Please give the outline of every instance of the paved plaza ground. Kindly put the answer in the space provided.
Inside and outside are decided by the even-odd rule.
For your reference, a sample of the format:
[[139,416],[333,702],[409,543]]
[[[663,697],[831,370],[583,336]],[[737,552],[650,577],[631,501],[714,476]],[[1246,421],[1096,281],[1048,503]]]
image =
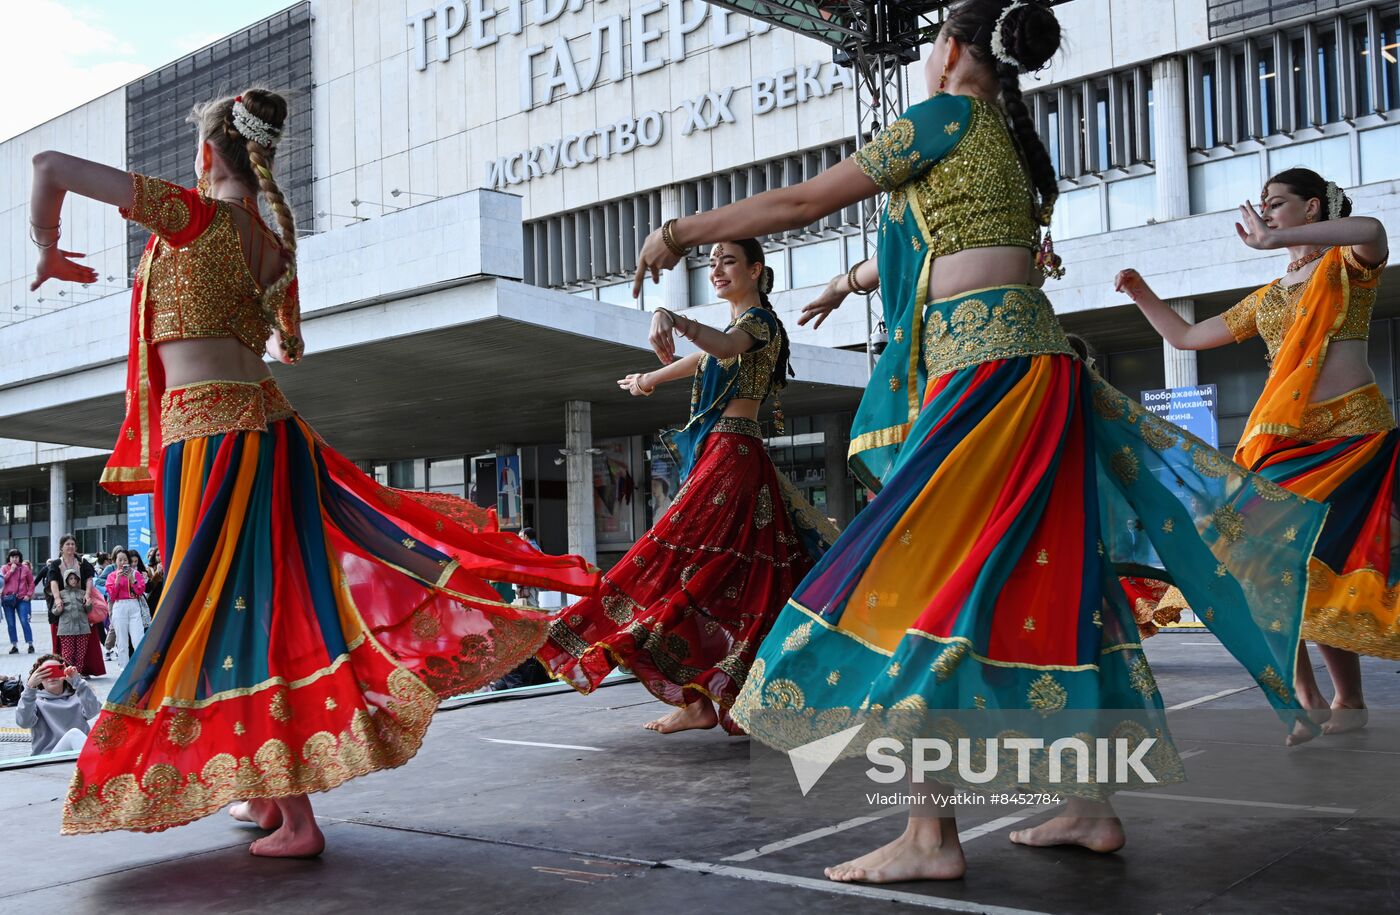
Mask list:
[[[802,826],[752,815],[748,793],[750,745],[714,730],[661,737],[639,728],[660,709],[639,685],[627,682],[584,697],[556,690],[440,711],[421,754],[402,769],[369,775],[315,800],[330,847],[319,861],[271,861],[250,857],[245,846],[259,834],[220,815],[159,835],[113,834],[63,839],[56,834],[71,762],[0,771],[0,806],[11,864],[0,884],[0,910],[11,912],[269,912],[319,913],[412,912],[528,913],[872,912],[909,911],[1087,913],[1394,912],[1400,839],[1392,818],[1273,809],[1210,817],[1176,815],[1169,800],[1131,796],[1119,802],[1130,837],[1125,849],[1108,857],[1074,849],[1028,849],[1010,844],[1006,833],[1049,816],[1033,809],[978,812],[961,820],[970,871],[963,881],[868,888],[830,884],[820,869],[889,840],[902,828],[902,815]],[[1149,640],[1146,647],[1168,707],[1263,709],[1260,692],[1207,633],[1178,631]],[[1177,739],[1191,763],[1228,758],[1233,742],[1302,770],[1346,773],[1360,759],[1397,769],[1395,715],[1360,732],[1285,750],[1276,720],[1266,733]],[[1376,707],[1400,708],[1400,663],[1370,659],[1364,661],[1368,696]],[[1171,789],[1183,796],[1199,788],[1194,781]]]

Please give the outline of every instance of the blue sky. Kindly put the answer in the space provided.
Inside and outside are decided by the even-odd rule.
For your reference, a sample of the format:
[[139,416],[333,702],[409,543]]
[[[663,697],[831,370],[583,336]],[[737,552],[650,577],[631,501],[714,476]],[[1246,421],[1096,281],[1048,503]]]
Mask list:
[[10,39],[0,61],[0,84],[8,88],[0,96],[0,140],[8,138],[119,87],[156,68],[292,4],[292,0],[232,0],[228,2],[193,2],[182,0],[7,0],[0,4],[0,31]]

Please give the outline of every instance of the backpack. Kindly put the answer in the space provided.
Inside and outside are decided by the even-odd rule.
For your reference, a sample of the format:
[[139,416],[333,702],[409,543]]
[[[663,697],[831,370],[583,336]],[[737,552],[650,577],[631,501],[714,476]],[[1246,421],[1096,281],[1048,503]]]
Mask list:
[[13,707],[18,705],[23,689],[23,683],[20,679],[7,677],[0,680],[0,707]]

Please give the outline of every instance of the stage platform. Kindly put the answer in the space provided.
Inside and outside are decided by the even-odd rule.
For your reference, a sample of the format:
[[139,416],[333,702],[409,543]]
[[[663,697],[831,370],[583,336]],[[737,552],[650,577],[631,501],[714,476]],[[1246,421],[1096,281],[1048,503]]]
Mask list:
[[[821,869],[895,837],[904,815],[804,826],[750,815],[748,741],[713,730],[662,737],[639,728],[662,709],[631,681],[585,697],[550,689],[440,711],[421,754],[403,768],[364,777],[315,800],[329,846],[319,861],[254,859],[245,848],[259,833],[220,814],[164,834],[59,837],[59,812],[73,764],[57,763],[0,771],[0,817],[6,842],[0,908],[7,912],[262,913],[665,913],[813,913],[906,911],[1092,913],[1361,912],[1395,910],[1393,867],[1400,850],[1399,820],[1383,817],[1294,815],[1279,805],[1253,816],[1176,817],[1165,800],[1131,796],[1120,803],[1130,838],[1125,849],[1107,857],[1075,849],[1028,849],[1010,844],[1007,832],[1047,818],[1047,811],[1004,809],[972,814],[961,820],[970,874],[960,881],[869,887],[831,884]],[[1146,648],[1168,707],[1264,709],[1260,693],[1208,634],[1181,631],[1150,639]],[[1357,734],[1320,738],[1301,748],[1277,751],[1301,769],[1346,771],[1355,759],[1379,760],[1397,770],[1396,714],[1392,712]],[[1368,698],[1376,707],[1400,708],[1400,662],[1364,661]],[[1269,734],[1220,735],[1213,741],[1179,740],[1183,752],[1205,759],[1227,752],[1229,742],[1282,744],[1284,729],[1277,721]]]

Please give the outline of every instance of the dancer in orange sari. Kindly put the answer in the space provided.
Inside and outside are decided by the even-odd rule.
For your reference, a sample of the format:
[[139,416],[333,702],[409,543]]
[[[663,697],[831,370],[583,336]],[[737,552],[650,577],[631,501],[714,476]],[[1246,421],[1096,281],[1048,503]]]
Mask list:
[[[1303,637],[1317,641],[1336,690],[1330,706],[1318,688],[1304,644],[1298,654],[1294,682],[1300,700],[1328,734],[1364,727],[1366,716],[1358,653],[1400,660],[1400,625],[1396,586],[1400,580],[1400,432],[1367,362],[1367,337],[1380,278],[1389,253],[1384,226],[1374,218],[1350,216],[1352,204],[1338,186],[1310,170],[1297,168],[1276,175],[1265,184],[1259,211],[1248,203],[1240,208],[1239,236],[1249,247],[1261,250],[1287,249],[1291,260],[1283,276],[1260,288],[1220,316],[1191,325],[1164,304],[1133,269],[1119,274],[1117,287],[1131,297],[1169,344],[1180,349],[1208,349],[1260,335],[1268,346],[1270,371],[1264,390],[1250,416],[1234,456],[1236,462],[1298,494],[1328,504],[1331,509],[1310,563]],[[1168,592],[1162,606],[1185,606],[1179,592]],[[1299,727],[1289,742],[1308,740],[1312,733]],[[1290,541],[1297,532],[1282,529],[1278,536]]]
[[[169,572],[150,630],[112,690],[79,760],[63,811],[63,833],[161,830],[203,817],[235,801],[234,816],[277,831],[251,844],[252,854],[310,857],[325,847],[307,795],[375,770],[401,765],[417,752],[439,699],[483,685],[529,657],[545,639],[547,614],[503,604],[488,580],[590,593],[597,575],[579,556],[547,557],[471,512],[466,505],[383,488],[323,442],[285,400],[262,360],[265,348],[289,364],[301,357],[295,225],[271,170],[288,108],[275,93],[253,89],[197,109],[199,191],[54,152],[36,156],[30,232],[41,251],[34,287],[50,279],[92,283],[95,272],[58,247],[60,208],[68,191],[121,207],[123,215],[153,231],[134,281],[126,418],[102,482],[114,494],[155,493],[155,532]],[[265,225],[252,198],[259,193],[276,217],[279,233]]]

